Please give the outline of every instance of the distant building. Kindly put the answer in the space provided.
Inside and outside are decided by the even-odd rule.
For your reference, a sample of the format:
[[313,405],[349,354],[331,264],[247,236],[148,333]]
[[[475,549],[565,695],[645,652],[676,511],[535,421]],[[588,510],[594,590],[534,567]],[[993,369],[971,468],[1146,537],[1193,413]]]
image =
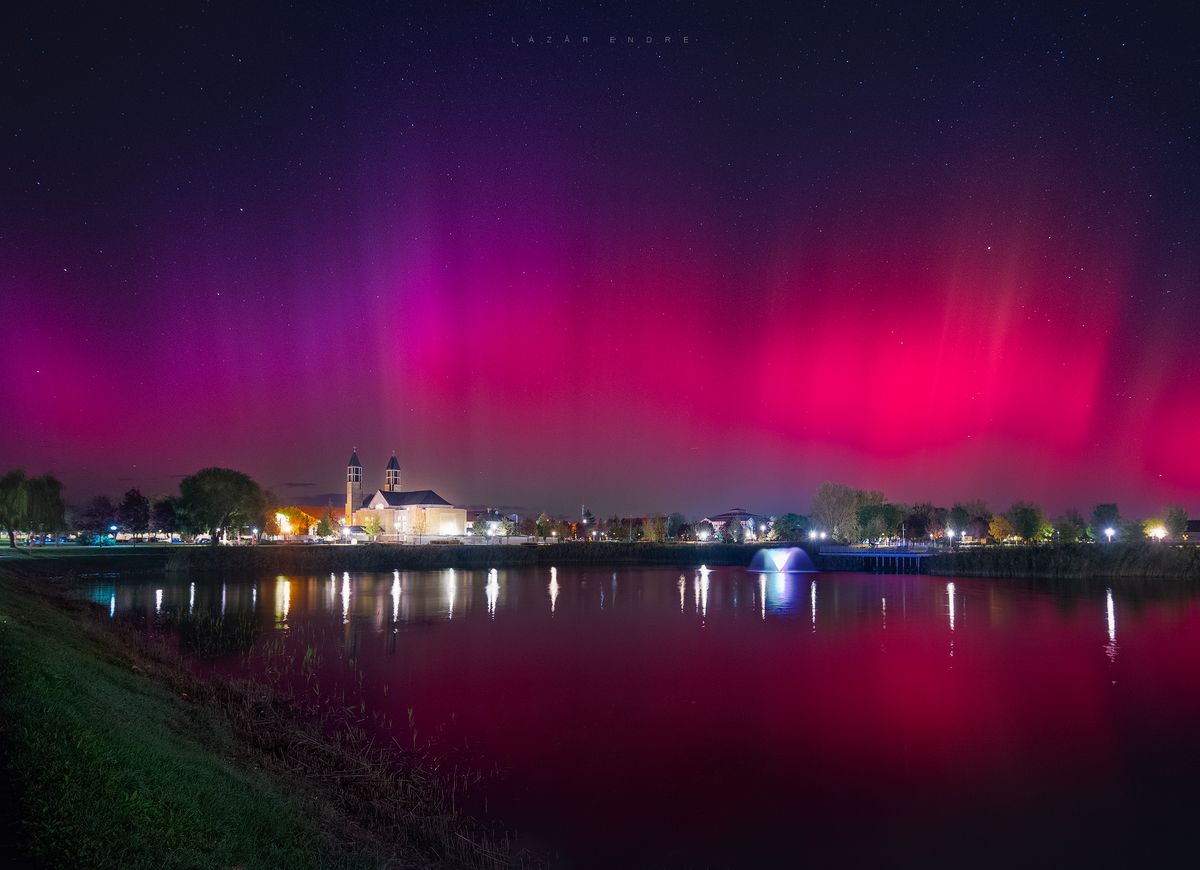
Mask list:
[[465,535],[466,531],[466,511],[452,506],[449,502],[432,490],[402,491],[401,486],[401,471],[394,452],[385,469],[384,486],[364,498],[362,491],[363,468],[355,450],[347,467],[346,486],[346,526],[365,525],[369,517],[374,517],[379,523],[381,537],[385,540],[407,541],[411,538],[449,537]]
[[747,536],[758,537],[770,528],[770,517],[754,514],[739,507],[735,507],[725,512],[706,517],[702,521],[710,523],[719,535],[727,523],[736,522],[741,524]]

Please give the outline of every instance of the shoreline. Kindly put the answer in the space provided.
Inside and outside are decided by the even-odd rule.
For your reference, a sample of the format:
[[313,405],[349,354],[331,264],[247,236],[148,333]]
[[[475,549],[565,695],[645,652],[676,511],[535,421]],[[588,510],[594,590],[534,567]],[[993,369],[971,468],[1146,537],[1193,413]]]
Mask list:
[[375,744],[347,711],[344,720],[317,715],[288,694],[255,680],[231,681],[194,674],[180,652],[126,628],[99,621],[87,605],[67,595],[65,586],[0,562],[0,744],[5,748],[5,779],[0,801],[15,810],[13,832],[19,852],[44,865],[159,867],[217,863],[225,866],[368,867],[539,867],[540,859],[514,848],[508,835],[454,809],[453,786],[426,772],[419,754]]

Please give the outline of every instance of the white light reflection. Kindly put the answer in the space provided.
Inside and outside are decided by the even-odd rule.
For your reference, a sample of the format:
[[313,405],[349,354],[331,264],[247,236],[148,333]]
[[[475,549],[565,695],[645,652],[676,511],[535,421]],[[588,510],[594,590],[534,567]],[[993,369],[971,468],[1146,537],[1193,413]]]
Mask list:
[[190,615],[194,611],[195,589],[195,583],[191,582],[189,590],[189,600],[188,611]]
[[156,615],[160,614],[161,612],[163,597],[163,589],[155,589],[155,611]]
[[886,630],[887,624],[887,607],[886,596],[881,601],[882,629]]
[[686,583],[684,575],[681,574],[679,579],[678,586],[680,598],[680,607],[681,613],[685,613],[685,597]]
[[1118,649],[1116,641],[1116,628],[1115,605],[1111,588],[1106,589],[1106,613],[1108,640],[1108,644],[1106,644],[1106,653],[1111,662],[1115,660]]
[[455,569],[447,569],[447,574],[444,582],[445,590],[448,602],[448,619],[452,620],[454,613],[454,606],[456,595],[456,576]]
[[337,592],[336,577],[334,573],[330,573],[329,600],[329,607],[331,610],[337,597]]
[[391,594],[393,607],[392,618],[393,624],[398,623],[398,611],[401,592],[401,588],[398,571],[393,571],[393,583],[391,589]]
[[110,596],[109,609],[109,614],[110,618],[115,617],[116,603],[115,593]]
[[[952,634],[955,630],[955,584],[950,581],[947,585],[949,627]],[[954,639],[952,635],[950,642],[949,653],[952,658],[955,652],[954,647]]]
[[221,599],[221,615],[224,616],[226,609],[226,585],[225,583],[222,584]]
[[282,576],[278,576],[276,581],[275,592],[275,615],[277,627],[286,627],[288,617],[290,609],[290,583],[286,577]]
[[256,612],[257,604],[257,584],[252,585],[252,613]]
[[550,572],[551,577],[549,585],[549,593],[551,605],[551,610],[552,616],[555,612],[556,606],[556,601],[559,594],[559,584],[557,580],[557,572],[556,567],[551,567]]
[[812,630],[814,633],[816,628],[817,606],[817,585],[814,579],[810,585],[810,600],[811,622]]
[[499,592],[498,573],[497,569],[492,568],[489,572],[486,588],[488,613],[494,620],[495,616]]
[[708,597],[709,597],[709,579],[710,571],[706,566],[702,565],[699,570],[698,593],[702,618],[706,618]]
[[766,595],[767,583],[765,574],[760,573],[759,578],[760,618],[765,621],[766,607]]
[[347,624],[349,620],[349,607],[351,591],[350,586],[350,580],[348,572],[344,572],[341,591],[342,610],[343,624]]

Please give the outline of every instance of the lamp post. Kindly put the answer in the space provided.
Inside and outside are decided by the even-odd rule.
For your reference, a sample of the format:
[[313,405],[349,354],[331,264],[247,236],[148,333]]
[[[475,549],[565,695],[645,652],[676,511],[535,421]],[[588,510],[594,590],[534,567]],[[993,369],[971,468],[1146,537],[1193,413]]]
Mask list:
[[1113,537],[1116,531],[1111,527],[1109,527],[1104,530],[1104,532],[1107,537],[1108,543],[1111,543]]

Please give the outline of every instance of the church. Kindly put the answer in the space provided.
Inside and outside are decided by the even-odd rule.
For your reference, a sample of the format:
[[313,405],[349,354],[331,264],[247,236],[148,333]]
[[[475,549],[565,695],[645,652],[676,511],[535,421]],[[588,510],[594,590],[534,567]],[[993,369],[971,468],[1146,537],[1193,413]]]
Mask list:
[[371,517],[379,523],[379,538],[386,541],[406,542],[466,535],[466,510],[454,507],[433,490],[402,491],[401,486],[401,470],[394,452],[386,467],[383,488],[364,498],[362,489],[363,469],[355,449],[348,463],[346,481],[346,526],[364,526]]

